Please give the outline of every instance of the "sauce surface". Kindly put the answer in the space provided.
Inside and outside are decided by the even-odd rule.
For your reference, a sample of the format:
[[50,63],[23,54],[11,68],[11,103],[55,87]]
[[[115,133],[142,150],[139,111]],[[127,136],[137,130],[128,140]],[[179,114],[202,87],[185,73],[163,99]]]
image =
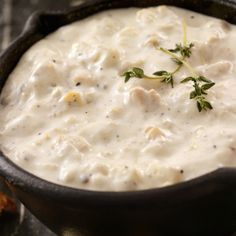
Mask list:
[[[190,179],[224,166],[236,166],[236,69],[236,27],[221,20],[173,7],[160,6],[156,8],[115,10],[103,12],[61,28],[37,43],[27,51],[9,77],[1,94],[0,117],[0,149],[16,164],[40,177],[59,184],[83,189],[119,191],[145,189],[169,185]],[[188,42],[194,43],[191,56],[188,60],[197,72],[217,83],[209,92],[207,98],[215,109],[201,112],[196,109],[196,103],[188,98],[192,88],[191,83],[180,84],[181,79],[189,75],[188,70],[184,67],[175,75],[174,88],[158,81],[132,79],[126,84],[121,74],[126,70],[133,67],[143,68],[149,75],[158,70],[174,70],[177,66],[169,57],[155,47],[172,48],[183,40],[182,19],[186,21]]]

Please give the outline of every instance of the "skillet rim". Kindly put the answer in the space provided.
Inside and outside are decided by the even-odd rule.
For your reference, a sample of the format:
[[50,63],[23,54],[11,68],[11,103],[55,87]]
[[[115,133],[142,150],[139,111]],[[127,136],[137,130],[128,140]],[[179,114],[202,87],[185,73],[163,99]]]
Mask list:
[[[165,205],[165,199],[174,195],[177,196],[171,204],[175,204],[184,200],[193,200],[210,193],[224,189],[233,188],[236,186],[236,168],[220,168],[207,174],[201,176],[190,180],[165,187],[144,190],[126,191],[101,191],[81,189],[60,185],[48,181],[34,175],[15,164],[0,151],[0,176],[11,186],[18,186],[23,187],[24,191],[36,194],[40,192],[41,196],[49,197],[53,196],[59,202],[65,202],[70,203],[74,206],[79,198],[84,205],[84,207],[91,206],[91,201],[96,200],[95,206],[106,204],[111,205],[118,203],[134,204],[143,205],[142,202],[153,200],[159,201]],[[75,21],[74,19],[84,10],[85,10],[81,17],[83,19],[87,9],[94,5],[98,6],[93,10],[93,14],[105,9],[103,8],[108,5],[107,9],[117,8],[117,4],[122,2],[124,7],[128,4],[138,4],[135,0],[128,1],[122,0],[114,0],[115,7],[111,4],[109,0],[99,0],[95,1],[89,0],[74,9],[68,11],[48,12],[35,12],[28,20],[22,33],[4,52],[0,54],[0,74],[5,61],[15,53],[17,48],[28,38],[35,36],[34,43],[28,43],[32,45],[37,41],[55,30],[61,26]],[[231,0],[227,1],[206,0],[202,2],[212,3],[213,4],[217,2],[230,7],[236,12],[236,2]],[[15,60],[9,73],[3,72],[8,76],[15,66],[23,53],[19,53],[22,54]],[[140,0],[138,3],[140,6],[146,2],[155,2],[152,0]],[[6,79],[3,75],[0,80],[1,88]],[[172,3],[175,1],[158,1],[158,5],[164,2]],[[188,1],[181,0],[178,4],[183,4]],[[54,25],[50,26],[50,22],[54,22]]]

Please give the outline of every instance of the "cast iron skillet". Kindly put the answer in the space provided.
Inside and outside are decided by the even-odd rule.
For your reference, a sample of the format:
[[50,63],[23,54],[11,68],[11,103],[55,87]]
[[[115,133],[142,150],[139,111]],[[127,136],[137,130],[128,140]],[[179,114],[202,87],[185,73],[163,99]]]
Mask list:
[[[0,175],[6,182],[10,188],[32,213],[55,232],[62,235],[70,231],[74,235],[138,235],[147,236],[152,235],[195,236],[229,236],[236,230],[236,168],[224,168],[187,182],[164,188],[133,192],[104,192],[80,190],[61,186],[45,181],[22,170],[1,154],[0,159]],[[192,1],[188,0],[116,0],[112,1],[104,0],[87,1],[86,3],[67,13],[36,13],[29,19],[23,32],[0,57],[0,83],[1,89],[9,74],[13,69],[24,52],[33,44],[61,26],[83,18],[105,9],[116,8],[123,8],[132,6],[143,7],[167,4],[179,6],[224,19],[236,24],[236,2],[229,0],[225,1],[217,0]]]

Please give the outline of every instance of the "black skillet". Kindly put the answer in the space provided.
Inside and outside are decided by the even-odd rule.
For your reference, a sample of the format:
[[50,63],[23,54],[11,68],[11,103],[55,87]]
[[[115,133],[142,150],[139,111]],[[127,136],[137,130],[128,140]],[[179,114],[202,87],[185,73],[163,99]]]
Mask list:
[[[236,230],[236,168],[223,168],[187,182],[164,188],[133,192],[106,192],[90,191],[74,189],[53,184],[32,175],[19,168],[3,155],[0,155],[0,175],[25,206],[47,226],[60,235],[65,235],[69,232],[73,235],[114,235],[147,236],[152,235],[195,236],[228,236]],[[60,27],[106,9],[117,8],[156,6],[162,4],[173,5],[189,9],[209,15],[221,18],[236,24],[236,2],[231,0],[224,1],[218,0],[175,0],[115,0],[111,1],[105,0],[88,0],[83,4],[70,12],[62,13],[46,13],[40,12],[36,13],[29,19],[23,32],[0,56],[0,87],[2,88],[9,74],[14,68],[25,51],[36,42]]]

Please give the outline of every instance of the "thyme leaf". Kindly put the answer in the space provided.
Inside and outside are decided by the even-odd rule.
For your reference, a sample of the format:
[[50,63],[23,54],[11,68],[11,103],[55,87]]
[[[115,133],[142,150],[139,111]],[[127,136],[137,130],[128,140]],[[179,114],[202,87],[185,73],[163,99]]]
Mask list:
[[194,45],[193,43],[188,44],[190,45],[184,46],[180,43],[181,44],[176,44],[176,47],[173,49],[171,49],[167,50],[173,53],[180,53],[180,54],[184,59],[186,58],[190,58],[190,57],[192,53],[191,49],[195,46]]
[[153,75],[160,76],[161,76],[164,78],[160,81],[167,84],[171,84],[172,89],[174,86],[173,75],[174,74],[166,71],[158,71],[154,73],[153,74]]
[[193,82],[193,86],[194,90],[190,92],[190,99],[195,99],[197,104],[198,111],[200,112],[203,110],[209,110],[213,109],[211,103],[206,100],[207,91],[215,85],[215,83],[208,79],[202,76],[197,76],[199,77],[188,77],[182,80],[181,83]]
[[125,83],[126,83],[132,78],[138,78],[140,79],[145,77],[144,71],[142,69],[135,67],[123,73],[122,76],[126,77],[125,78]]

